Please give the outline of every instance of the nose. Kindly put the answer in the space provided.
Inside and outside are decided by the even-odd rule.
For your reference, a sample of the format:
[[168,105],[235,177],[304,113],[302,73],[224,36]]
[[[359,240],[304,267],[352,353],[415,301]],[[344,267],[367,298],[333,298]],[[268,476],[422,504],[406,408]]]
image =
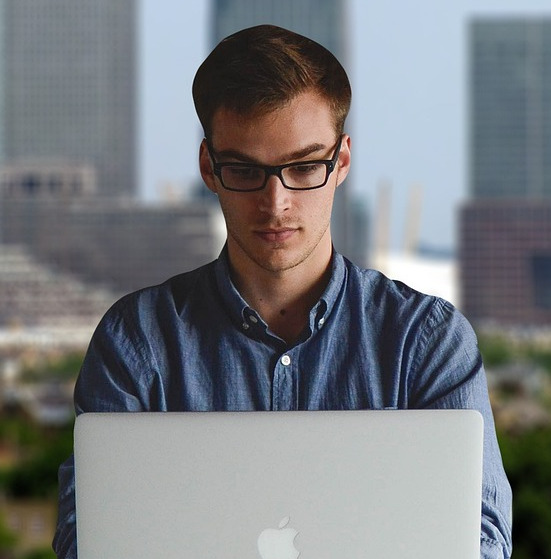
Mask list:
[[291,191],[290,191],[284,187],[280,179],[277,175],[269,175],[265,188],[258,192],[260,196],[259,205],[259,210],[271,214],[277,214],[289,208]]

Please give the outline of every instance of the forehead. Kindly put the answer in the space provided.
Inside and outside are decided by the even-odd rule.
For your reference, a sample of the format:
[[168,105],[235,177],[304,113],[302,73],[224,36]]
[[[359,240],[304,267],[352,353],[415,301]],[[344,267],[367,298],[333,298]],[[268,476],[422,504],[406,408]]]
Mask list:
[[325,98],[314,92],[304,92],[278,108],[267,111],[252,111],[246,114],[241,114],[225,108],[218,109],[213,116],[211,142],[217,151],[228,149],[240,149],[244,152],[252,155],[258,152],[269,152],[278,149],[288,149],[284,146],[298,146],[316,142],[333,146],[337,134],[333,116],[329,102]]

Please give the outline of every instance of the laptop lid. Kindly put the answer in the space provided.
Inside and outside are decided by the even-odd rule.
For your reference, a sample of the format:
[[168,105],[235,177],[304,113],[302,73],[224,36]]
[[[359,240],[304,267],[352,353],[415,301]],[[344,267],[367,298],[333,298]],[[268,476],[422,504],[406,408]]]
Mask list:
[[298,559],[391,559],[479,559],[480,549],[481,489],[483,417],[476,411],[437,410],[427,411],[248,412],[83,414],[76,419],[75,433],[78,559],[150,559],[157,556],[166,559]]

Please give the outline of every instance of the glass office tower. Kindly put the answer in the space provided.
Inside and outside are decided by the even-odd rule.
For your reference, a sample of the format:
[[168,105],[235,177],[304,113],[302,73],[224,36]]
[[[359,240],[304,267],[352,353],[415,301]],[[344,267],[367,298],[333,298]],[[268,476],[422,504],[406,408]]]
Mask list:
[[346,66],[347,48],[346,25],[346,0],[215,0],[214,5],[212,23],[212,46],[226,36],[242,28],[264,23],[269,23],[285,27],[316,40],[334,53],[341,62]]
[[0,163],[23,165],[40,162],[84,166],[95,169],[99,194],[109,196],[134,195],[136,188],[136,4],[135,0],[0,0]]
[[479,19],[472,22],[470,41],[471,140],[470,145],[472,195],[476,198],[532,198],[551,197],[551,19],[532,19],[507,18],[503,19]]
[[460,219],[462,307],[466,315],[477,324],[519,327],[551,327],[551,18],[510,18],[484,18],[473,20],[470,27],[470,143],[471,199],[463,206]]

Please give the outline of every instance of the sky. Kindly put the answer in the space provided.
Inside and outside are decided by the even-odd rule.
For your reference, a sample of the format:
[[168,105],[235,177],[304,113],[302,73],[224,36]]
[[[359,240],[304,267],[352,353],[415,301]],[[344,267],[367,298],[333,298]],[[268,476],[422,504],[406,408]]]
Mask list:
[[[399,251],[405,244],[405,222],[411,214],[410,193],[418,192],[418,232],[414,241],[436,249],[452,250],[456,248],[457,209],[468,197],[468,21],[477,16],[551,16],[551,3],[547,0],[348,0],[348,19],[350,56],[346,64],[353,90],[352,111],[348,121],[348,131],[352,138],[354,182],[345,186],[368,203],[372,228],[377,224],[379,194],[383,184],[390,197],[390,235],[392,248]],[[209,6],[206,0],[189,3],[178,0],[140,0],[140,133],[139,160],[140,188],[146,199],[157,199],[170,184],[176,190],[197,179],[198,147],[202,136],[191,98],[191,85],[195,71],[209,51],[208,38]]]

